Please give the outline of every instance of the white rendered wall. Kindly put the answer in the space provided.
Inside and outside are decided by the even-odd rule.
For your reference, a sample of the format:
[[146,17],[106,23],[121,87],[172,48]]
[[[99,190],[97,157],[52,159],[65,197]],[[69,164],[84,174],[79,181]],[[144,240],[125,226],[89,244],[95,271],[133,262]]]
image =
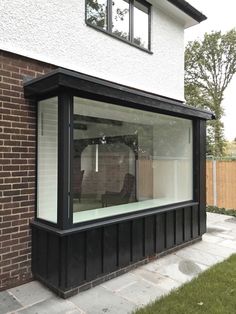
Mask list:
[[[0,0],[0,49],[8,51],[77,71],[151,92],[180,100],[184,100],[184,23],[166,14],[163,9],[152,6],[151,45],[152,55],[131,46],[85,25],[85,0],[69,0],[65,1],[53,0]],[[152,4],[157,0],[151,0]]]

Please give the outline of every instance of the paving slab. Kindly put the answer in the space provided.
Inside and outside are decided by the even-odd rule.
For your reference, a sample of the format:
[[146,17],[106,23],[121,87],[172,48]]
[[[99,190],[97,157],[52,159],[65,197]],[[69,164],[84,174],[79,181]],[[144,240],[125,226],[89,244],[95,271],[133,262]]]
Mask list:
[[54,296],[53,292],[52,292],[40,283],[37,281],[32,281],[32,282],[22,285],[19,287],[14,288],[7,290],[24,306],[25,306],[33,304],[37,302],[40,302],[53,296]]
[[14,311],[22,307],[22,304],[19,303],[13,295],[12,295],[7,291],[2,291],[4,292],[0,292],[0,313],[3,314]]
[[124,288],[125,287],[129,286],[138,281],[138,278],[132,273],[129,273],[125,274],[101,284],[102,287],[106,287],[105,288],[114,292],[116,292]]
[[212,234],[207,233],[202,236],[202,241],[209,243],[217,243],[217,244],[224,240],[224,239],[221,235],[221,234],[217,236],[216,236]]
[[53,297],[51,298],[37,303],[31,306],[22,309],[16,312],[13,313],[15,314],[83,314],[83,312],[79,309],[72,303],[57,297]]
[[123,298],[117,294],[102,287],[99,286],[84,292],[70,298],[69,301],[74,304],[85,313],[90,314],[98,314],[105,313],[120,314],[129,313],[136,309],[137,307],[135,303],[127,300],[126,298]]
[[177,264],[184,259],[180,257],[173,253],[174,254],[170,254],[158,259],[143,266],[141,266],[148,270],[155,272],[159,270],[161,268],[166,266],[167,265]]
[[176,255],[185,259],[187,259],[203,265],[209,266],[213,266],[215,264],[224,260],[224,258],[220,256],[211,254],[207,252],[202,251],[195,249],[191,248],[193,247],[189,247],[180,250],[175,253]]
[[234,251],[236,247],[236,240],[232,241],[234,240],[225,240],[221,242],[220,245],[221,246],[229,248],[232,248]]
[[167,290],[162,287],[158,286],[158,287],[151,283],[144,280],[139,280],[139,281],[135,283],[130,286],[123,289],[117,292],[117,294],[130,302],[132,302],[138,306],[139,307],[154,301],[155,300],[168,293],[168,290]]
[[223,246],[225,245],[220,245],[223,241],[218,244],[209,243],[201,241],[201,242],[194,244],[192,248],[195,249],[200,250],[204,252],[207,252],[213,255],[222,256],[220,257],[226,258],[230,257],[232,254],[236,253],[236,246],[233,248]]
[[180,283],[184,283],[189,281],[193,278],[195,277],[201,272],[206,269],[207,269],[207,266],[195,262],[189,259],[184,258],[179,260],[179,262],[164,265],[155,271],[158,273],[166,277],[168,277]]

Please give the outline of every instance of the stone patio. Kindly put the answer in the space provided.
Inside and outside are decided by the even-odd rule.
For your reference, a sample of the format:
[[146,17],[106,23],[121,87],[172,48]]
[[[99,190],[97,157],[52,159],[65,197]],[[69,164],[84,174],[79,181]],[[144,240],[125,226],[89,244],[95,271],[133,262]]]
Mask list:
[[130,313],[137,308],[142,306],[168,293],[196,276],[203,271],[215,264],[222,261],[230,256],[231,254],[236,253],[236,219],[229,216],[207,213],[207,220],[208,231],[203,237],[202,241],[179,250],[176,252],[149,263],[130,272],[87,291],[81,293],[66,300],[59,298],[38,282],[34,281],[29,283],[0,293],[0,313],[39,314],[58,314],[62,313],[73,314],[86,313],[90,314],[105,313],[121,314]]

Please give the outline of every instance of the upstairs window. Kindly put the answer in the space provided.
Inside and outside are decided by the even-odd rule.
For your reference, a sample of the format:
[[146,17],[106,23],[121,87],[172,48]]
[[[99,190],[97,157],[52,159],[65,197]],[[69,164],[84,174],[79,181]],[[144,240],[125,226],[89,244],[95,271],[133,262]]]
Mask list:
[[150,4],[143,0],[86,0],[86,20],[87,24],[105,32],[115,37],[128,42],[145,50],[150,50]]

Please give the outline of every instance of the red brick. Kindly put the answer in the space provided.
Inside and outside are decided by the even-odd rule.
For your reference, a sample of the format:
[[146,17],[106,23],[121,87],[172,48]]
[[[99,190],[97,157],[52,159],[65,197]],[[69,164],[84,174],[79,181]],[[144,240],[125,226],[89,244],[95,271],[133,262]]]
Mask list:
[[[9,227],[12,225],[8,222],[7,222],[3,224],[2,222],[1,227],[2,225],[6,225],[10,226],[2,230],[2,234],[7,234],[11,233],[16,232],[18,231],[18,227]],[[6,242],[3,242],[2,245],[3,248],[3,244]]]
[[12,209],[17,208],[21,205],[17,202],[9,202],[11,203],[4,204],[4,209]]
[[2,260],[11,260],[9,259],[13,260],[11,259],[18,255],[18,252],[13,252],[11,253],[7,253],[3,255],[2,256]]
[[0,68],[0,76],[12,77],[11,76],[11,72],[10,71],[2,70]]
[[10,190],[8,191],[4,191],[3,194],[5,196],[13,196],[14,194],[14,196],[22,194],[21,193],[21,191],[19,190]]
[[[37,77],[52,70],[52,66],[7,52],[0,51],[0,129],[1,136],[0,141],[0,190],[5,203],[0,202],[1,215],[0,232],[0,260],[3,262],[0,265],[0,290],[13,286],[31,278],[31,273],[30,269],[31,263],[31,239],[29,221],[34,217],[35,203],[35,188],[36,180],[35,176],[36,142],[36,104],[32,101],[24,99],[23,80],[23,76],[26,75],[33,77]],[[9,245],[7,248],[1,245]]]
[[0,190],[7,190],[11,189],[11,185],[7,184],[9,185],[3,184],[0,185]]
[[17,183],[21,181],[21,178],[17,178],[15,177],[13,178],[5,178],[5,182],[6,184],[9,183]]
[[4,133],[19,134],[20,133],[19,129],[15,128],[4,128]]
[[16,200],[16,202],[20,201],[24,201],[28,200],[28,196],[26,195],[23,195],[14,197],[13,198],[14,203]]
[[16,171],[20,170],[20,167],[15,165],[14,166],[12,165],[6,165],[8,166],[3,166],[3,170],[6,171]]
[[20,71],[19,67],[15,66],[7,65],[3,64],[3,69],[11,72],[19,73]]
[[18,239],[13,239],[15,240],[11,239],[13,240],[4,241],[2,244],[3,249],[5,247],[6,247],[18,244]]
[[[23,232],[19,232],[16,234],[12,235],[12,239],[16,239],[17,238],[18,239],[24,237],[25,237],[29,234],[28,233],[27,231],[21,231]],[[28,226],[27,226],[28,228],[30,227]]]

